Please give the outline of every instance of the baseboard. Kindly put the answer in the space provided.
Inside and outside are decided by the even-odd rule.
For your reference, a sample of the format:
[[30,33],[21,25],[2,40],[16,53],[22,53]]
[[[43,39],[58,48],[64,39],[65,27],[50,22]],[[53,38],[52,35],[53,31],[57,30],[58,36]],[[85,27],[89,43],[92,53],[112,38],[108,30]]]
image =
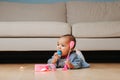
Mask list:
[[[0,63],[47,63],[47,61],[50,57],[51,59],[51,57],[55,51],[0,51]],[[87,62],[120,62],[120,51],[82,51],[83,54],[86,59]]]
[[120,51],[84,51],[82,52],[88,62],[120,62]]

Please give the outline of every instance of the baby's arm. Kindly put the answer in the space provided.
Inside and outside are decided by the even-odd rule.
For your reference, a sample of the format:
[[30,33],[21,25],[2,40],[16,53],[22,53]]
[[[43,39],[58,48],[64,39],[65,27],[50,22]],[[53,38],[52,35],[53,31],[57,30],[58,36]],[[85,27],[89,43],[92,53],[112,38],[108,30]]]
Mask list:
[[73,69],[74,67],[74,65],[68,60],[66,60],[65,63],[68,67],[68,68]]
[[56,52],[55,52],[51,59],[48,60],[48,64],[56,64],[59,58],[60,58]]
[[82,60],[79,58],[78,58],[76,54],[71,54],[70,59],[67,61],[66,59],[65,63],[69,68],[74,69],[81,68],[81,64]]

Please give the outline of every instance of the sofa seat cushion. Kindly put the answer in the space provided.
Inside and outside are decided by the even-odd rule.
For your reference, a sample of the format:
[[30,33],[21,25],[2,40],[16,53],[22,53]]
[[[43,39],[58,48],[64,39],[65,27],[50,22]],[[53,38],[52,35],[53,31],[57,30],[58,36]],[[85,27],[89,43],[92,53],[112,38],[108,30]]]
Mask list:
[[51,21],[47,22],[37,22],[31,21],[33,22],[0,22],[0,37],[58,37],[64,34],[70,34],[71,30],[71,28],[69,24],[62,22],[49,22]]
[[100,51],[109,50],[107,51],[114,50],[120,50],[120,38],[76,38],[77,42],[76,44],[76,48],[83,51],[83,50],[85,51],[89,50],[87,51]]
[[56,50],[56,42],[57,42],[59,38],[0,38],[0,51],[49,51]]
[[114,21],[112,22],[96,22],[82,23],[73,24],[72,27],[72,32],[75,37],[120,37],[120,21]]

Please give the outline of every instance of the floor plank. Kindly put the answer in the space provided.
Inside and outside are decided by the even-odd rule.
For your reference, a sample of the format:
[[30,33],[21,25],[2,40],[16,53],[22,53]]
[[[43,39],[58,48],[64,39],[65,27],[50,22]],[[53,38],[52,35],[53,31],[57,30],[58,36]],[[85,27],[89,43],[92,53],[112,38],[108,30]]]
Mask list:
[[120,80],[120,63],[90,63],[90,68],[79,69],[73,70],[62,71],[62,69],[60,68],[55,71],[43,72],[35,72],[34,69],[34,65],[36,64],[31,63],[33,64],[28,63],[30,64],[0,64],[0,80]]

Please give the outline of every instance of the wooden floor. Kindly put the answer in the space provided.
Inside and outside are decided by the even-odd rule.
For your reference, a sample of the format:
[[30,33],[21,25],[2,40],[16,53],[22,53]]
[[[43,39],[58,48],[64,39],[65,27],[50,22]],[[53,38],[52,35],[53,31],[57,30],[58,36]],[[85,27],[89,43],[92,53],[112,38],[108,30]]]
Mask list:
[[34,64],[0,64],[0,80],[120,80],[120,63],[90,63],[91,67],[90,68],[82,69],[72,70],[62,71],[61,69],[57,69],[57,71],[41,72],[35,72],[34,69]]

